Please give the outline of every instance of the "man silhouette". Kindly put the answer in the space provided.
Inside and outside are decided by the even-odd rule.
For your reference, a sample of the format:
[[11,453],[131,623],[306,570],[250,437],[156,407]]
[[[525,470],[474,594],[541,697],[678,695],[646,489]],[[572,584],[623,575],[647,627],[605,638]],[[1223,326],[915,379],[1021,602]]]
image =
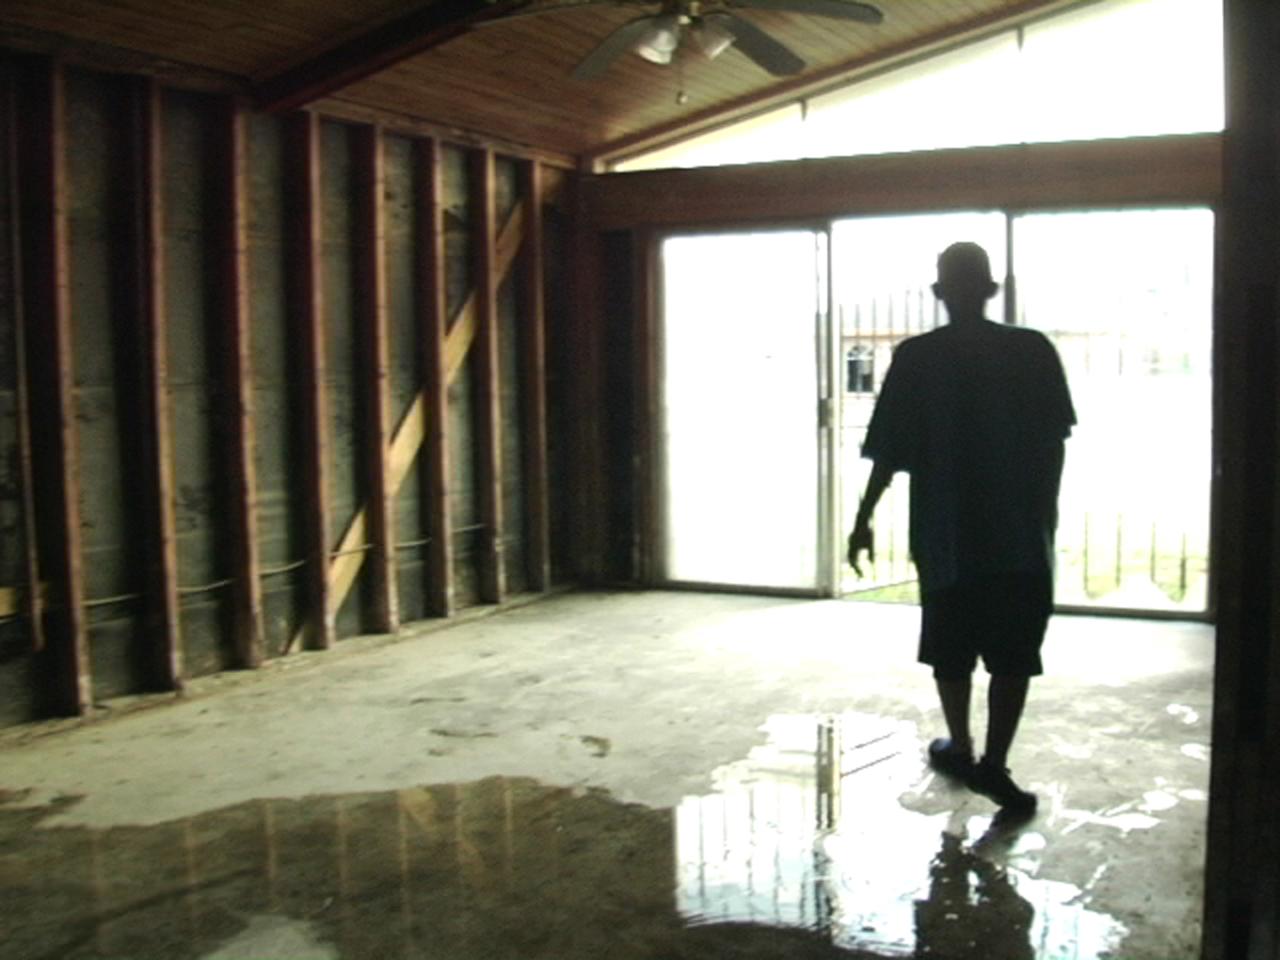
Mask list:
[[[1041,674],[1040,648],[1052,609],[1053,546],[1064,442],[1076,420],[1061,363],[1052,344],[1038,331],[994,323],[984,317],[985,304],[996,291],[985,250],[973,243],[955,243],[940,254],[934,293],[945,305],[951,323],[899,343],[877,400],[862,451],[874,463],[848,544],[848,560],[860,576],[860,553],[875,559],[871,518],[876,504],[897,470],[911,474],[909,546],[919,575],[922,613],[919,660],[932,668],[950,737],[933,740],[928,749],[931,766],[995,801],[1008,815],[1031,816],[1036,806],[1035,794],[1020,789],[1010,776],[1007,759],[1025,703],[1030,677]],[[985,753],[975,763],[969,723],[972,675],[980,655],[990,676]]]

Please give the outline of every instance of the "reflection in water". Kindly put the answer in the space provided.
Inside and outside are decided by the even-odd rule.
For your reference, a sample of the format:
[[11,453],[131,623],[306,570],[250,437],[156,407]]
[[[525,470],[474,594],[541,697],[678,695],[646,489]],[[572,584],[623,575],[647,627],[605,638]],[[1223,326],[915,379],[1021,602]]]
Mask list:
[[745,760],[716,771],[713,794],[688,798],[673,812],[620,803],[601,791],[550,787],[525,779],[502,778],[377,793],[254,801],[156,826],[101,828],[41,825],[76,803],[71,797],[40,807],[22,806],[22,796],[0,796],[0,960],[109,957],[227,960],[232,957],[379,958],[719,958],[981,957],[985,960],[1092,957],[1116,946],[1126,930],[1109,917],[1086,909],[1080,889],[1036,877],[1046,838],[1036,832],[1001,832],[985,817],[955,812],[956,794],[938,789],[923,767],[913,726],[848,715],[821,723],[812,717],[778,717],[765,726],[770,739]]
[[495,777],[472,783],[352,795],[254,801],[156,826],[92,829],[79,826],[40,826],[76,802],[71,798],[40,807],[22,807],[20,796],[0,794],[0,955],[1,960],[174,960],[299,960],[417,958],[547,960],[769,958],[832,960],[860,956],[837,949],[818,931],[739,924],[690,927],[675,909],[672,812],[619,803],[602,792],[548,787],[530,780]]
[[851,714],[823,721],[803,716],[773,717],[765,727],[770,739],[745,760],[717,771],[715,795],[686,798],[676,811],[677,906],[693,923],[743,921],[821,929],[837,947],[885,956],[935,956],[951,958],[1091,958],[1116,947],[1127,931],[1111,917],[1086,909],[1080,888],[1035,877],[1045,839],[1037,833],[1003,829],[989,817],[953,814],[954,797],[937,789],[921,762],[922,747],[913,725]]
[[[41,808],[0,807],[0,958],[201,958],[252,935],[266,915],[305,923],[303,941],[330,944],[329,952],[304,954],[318,958],[606,956],[619,928],[630,926],[639,942],[673,939],[681,927],[671,907],[670,813],[617,803],[601,793],[549,788],[528,780],[496,779],[379,793],[250,802],[163,825],[96,830],[79,827],[32,828],[73,801]],[[282,957],[268,936],[262,948],[240,956]]]
[[927,899],[914,901],[914,916],[919,953],[950,957],[973,954],[976,945],[981,944],[983,956],[1031,959],[1034,953],[1028,934],[1036,911],[1017,891],[1008,873],[982,857],[964,850],[959,836],[943,832],[942,849],[931,866]]

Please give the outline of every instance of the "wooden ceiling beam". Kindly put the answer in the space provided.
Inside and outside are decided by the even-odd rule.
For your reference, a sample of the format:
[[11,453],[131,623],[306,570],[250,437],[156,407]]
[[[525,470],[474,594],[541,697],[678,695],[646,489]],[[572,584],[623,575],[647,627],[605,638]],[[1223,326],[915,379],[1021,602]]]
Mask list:
[[434,1],[349,39],[318,55],[281,71],[256,84],[253,97],[257,108],[268,111],[280,111],[298,108],[411,57],[436,47],[470,30],[474,24],[500,17],[526,5],[530,0],[434,0]]
[[1221,195],[1223,136],[1212,133],[1128,139],[1015,145],[683,169],[669,169],[583,177],[579,190],[594,232],[646,227],[700,229],[821,221],[848,216],[993,209],[1020,210],[1147,204],[1215,204]]

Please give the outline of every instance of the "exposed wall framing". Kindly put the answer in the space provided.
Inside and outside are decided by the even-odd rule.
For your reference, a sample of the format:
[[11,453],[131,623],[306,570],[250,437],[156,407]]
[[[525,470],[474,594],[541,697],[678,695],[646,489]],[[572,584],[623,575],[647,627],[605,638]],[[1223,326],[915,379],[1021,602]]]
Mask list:
[[228,165],[229,134],[225,100],[168,90],[164,97],[163,132],[166,262],[167,379],[163,384],[171,420],[180,607],[187,675],[204,675],[244,663],[253,643],[247,581],[254,559],[245,544],[252,535],[253,493],[241,450],[252,432],[240,384],[240,363],[236,357],[238,334],[236,250],[235,179]]
[[417,184],[417,285],[419,330],[422,347],[422,399],[425,439],[424,468],[420,488],[425,517],[423,532],[426,539],[427,609],[437,616],[450,616],[454,607],[453,544],[449,506],[448,373],[445,347],[448,315],[446,297],[445,207],[442,150],[437,140],[420,141],[413,157]]
[[1280,400],[1276,390],[1280,367],[1280,162],[1280,65],[1273,54],[1280,41],[1280,7],[1243,0],[1226,0],[1228,124],[1223,147],[1223,189],[1217,224],[1214,360],[1217,527],[1213,550],[1219,587],[1204,923],[1203,960],[1270,960],[1280,955],[1280,806],[1275,802],[1280,785],[1280,559]]
[[[156,153],[150,177],[145,173],[147,146],[140,138],[116,133],[130,130],[140,91],[128,77],[107,77],[68,68],[66,79],[69,312],[72,331],[71,372],[80,457],[78,476],[86,608],[93,695],[96,702],[136,691],[172,688],[173,660],[192,654],[165,625],[164,596],[177,568],[166,570],[163,513],[176,507],[155,499],[163,468],[157,466],[166,440],[159,434],[178,397],[176,390],[157,396],[156,364],[173,368],[179,359],[171,354],[161,360],[152,354],[186,342],[173,328],[202,335],[203,321],[198,300],[177,301],[171,293],[185,293],[202,278],[198,255],[176,264],[175,226],[162,211],[188,210],[172,195],[163,202],[170,173]],[[174,376],[187,387],[181,404],[196,403],[201,378],[197,367],[190,378]],[[158,262],[142,265],[138,249],[148,241],[164,252]],[[146,321],[152,299],[162,298],[164,317],[152,331]],[[138,212],[155,204],[150,225]],[[195,183],[204,183],[202,169],[191,170]],[[177,485],[177,462],[168,466]],[[193,520],[198,509],[183,512]],[[203,452],[197,439],[192,453]],[[159,140],[173,139],[158,130]]]
[[[521,360],[527,325],[523,320],[522,269],[518,255],[515,260],[498,260],[495,293],[496,383],[495,400],[499,461],[497,471],[501,526],[497,544],[505,594],[523,593],[528,587],[527,559],[530,534],[525,499],[531,482],[525,455],[525,411],[530,406],[529,389]],[[494,158],[494,214],[510,240],[507,249],[527,251],[527,205],[521,202],[518,165],[507,158]],[[495,257],[502,253],[501,236],[495,238]],[[519,213],[515,223],[510,222],[518,209]]]
[[18,76],[13,64],[0,64],[0,183],[8,186],[0,195],[0,492],[0,572],[0,583],[10,585],[0,588],[0,724],[21,720],[35,711],[37,661],[45,649],[35,517],[23,278],[21,204],[15,173],[19,166],[18,113]]
[[287,124],[274,118],[249,113],[247,120],[249,311],[254,434],[257,441],[254,462],[256,484],[257,544],[263,605],[264,657],[277,656],[307,622],[315,585],[309,555],[310,532],[307,494],[308,420],[300,387],[305,361],[304,342],[295,334],[299,327],[291,313],[289,222],[285,171],[289,169]]
[[543,240],[545,232],[540,198],[543,194],[543,175],[535,161],[523,161],[519,168],[519,190],[526,214],[520,281],[520,293],[524,319],[519,331],[520,368],[525,397],[522,426],[524,464],[527,475],[524,485],[527,538],[525,575],[530,589],[545,590],[551,585],[551,574],[547,433],[545,258]]
[[160,87],[152,80],[143,78],[134,80],[130,95],[135,175],[131,210],[134,221],[132,280],[136,292],[142,407],[140,446],[143,452],[142,498],[146,505],[147,557],[145,590],[147,613],[147,629],[154,642],[155,677],[159,687],[180,687],[184,671],[178,591],[178,558],[176,537],[174,457],[170,412],[167,310],[165,174],[162,138],[164,104]]
[[364,452],[368,503],[373,629],[379,632],[395,632],[399,623],[399,611],[395,530],[392,517],[394,493],[389,484],[389,398],[388,289],[386,257],[385,170],[383,135],[379,127],[362,127],[358,140],[357,230],[359,234],[361,303],[357,316],[364,333],[363,405],[367,448]]
[[0,723],[91,709],[94,702],[123,694],[180,688],[188,677],[260,663],[303,646],[325,648],[346,637],[550,586],[548,565],[527,555],[547,556],[548,440],[544,290],[547,184],[540,163],[301,113],[280,120],[253,113],[231,97],[172,91],[151,80],[70,71],[43,59],[4,58],[1,281],[0,441],[18,472],[0,509],[0,526],[35,535],[7,537],[0,555],[0,690],[14,689]]
[[453,596],[459,607],[480,603],[478,560],[482,547],[479,534],[483,531],[477,492],[477,450],[474,433],[473,365],[466,363],[467,351],[449,351],[447,343],[462,334],[469,346],[475,335],[476,317],[473,298],[469,312],[466,308],[473,287],[472,216],[470,180],[466,152],[446,145],[440,155],[444,230],[443,252],[446,323],[446,370],[448,378],[446,404],[449,475],[447,479],[449,522],[453,560]]
[[473,283],[476,294],[477,332],[473,349],[473,374],[477,457],[477,486],[481,540],[478,561],[480,598],[487,603],[499,603],[504,597],[506,586],[502,487],[502,428],[499,405],[498,278],[495,260],[496,222],[495,172],[493,154],[487,150],[476,150],[470,154],[471,209],[476,227],[472,235]]
[[[632,405],[632,432],[636,462],[649,464],[661,422],[661,400],[658,364],[658,311],[660,307],[659,270],[660,243],[656,231],[639,230],[634,236],[632,270],[632,282],[634,301],[630,352],[634,358],[635,388]],[[641,583],[657,582],[659,569],[654,532],[660,521],[657,470],[634,470],[630,478],[633,504],[631,568]]]
[[[395,543],[396,590],[401,621],[416,621],[434,614],[426,594],[430,583],[426,568],[429,537],[426,515],[430,498],[423,485],[428,456],[424,448],[406,464],[399,461],[392,441],[394,429],[419,402],[424,386],[424,353],[422,345],[428,334],[420,325],[420,298],[416,272],[418,268],[417,229],[423,211],[418,202],[417,186],[420,179],[413,139],[388,134],[384,136],[384,159],[383,210],[385,235],[386,303],[388,356],[387,484],[390,520]],[[430,297],[429,287],[422,285],[421,294]]]
[[8,171],[21,184],[9,194],[22,197],[21,207],[13,212],[23,224],[24,250],[14,252],[22,264],[23,324],[28,333],[31,409],[40,413],[40,423],[32,428],[33,484],[48,495],[35,505],[37,538],[42,574],[50,583],[46,610],[47,652],[40,673],[32,677],[42,686],[32,699],[49,709],[69,713],[87,713],[93,702],[86,617],[80,516],[78,431],[74,414],[69,274],[65,79],[61,67],[49,61],[13,63],[15,85],[23,110],[11,117],[23,148],[17,156],[18,167]]
[[224,336],[224,376],[227,388],[226,446],[229,486],[226,497],[231,509],[230,542],[236,663],[243,667],[258,667],[265,657],[262,569],[259,557],[258,505],[255,422],[255,405],[252,352],[249,210],[251,200],[248,179],[248,120],[245,110],[231,98],[224,98],[215,116],[219,124],[216,167],[221,188],[214,221],[219,233],[221,304],[220,318]]
[[[598,235],[588,205],[588,197],[580,182],[573,195],[568,260],[570,267],[570,325],[565,340],[573,343],[574,361],[578,368],[571,382],[564,384],[562,401],[567,410],[598,411],[603,400],[601,326],[605,283]],[[605,546],[608,535],[605,511],[606,486],[603,479],[605,444],[601,429],[601,416],[571,417],[567,434],[568,449],[564,453],[565,462],[572,465],[565,479],[570,486],[572,509],[567,512],[565,520],[575,570],[588,582],[603,581]]]
[[327,352],[323,326],[325,305],[321,252],[321,153],[319,117],[302,113],[291,119],[289,164],[295,171],[287,214],[295,232],[286,240],[291,261],[286,268],[293,282],[291,309],[294,316],[293,335],[302,356],[299,387],[305,426],[304,486],[309,642],[312,647],[326,650],[335,642],[335,619],[330,598],[330,580],[328,574],[329,540],[331,530],[328,475],[330,459],[327,408]]

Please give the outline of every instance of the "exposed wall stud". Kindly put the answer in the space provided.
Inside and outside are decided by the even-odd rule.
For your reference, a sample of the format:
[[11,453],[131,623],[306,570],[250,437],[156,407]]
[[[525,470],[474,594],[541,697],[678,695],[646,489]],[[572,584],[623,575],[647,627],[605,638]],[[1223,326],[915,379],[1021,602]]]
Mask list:
[[81,530],[78,437],[74,405],[73,334],[70,306],[64,79],[60,64],[42,59],[23,72],[20,121],[24,124],[20,172],[23,182],[23,221],[27,228],[30,255],[24,258],[24,288],[28,318],[32,411],[37,420],[32,432],[36,486],[46,493],[38,505],[37,520],[42,554],[51,585],[47,624],[49,645],[54,656],[53,707],[65,713],[88,713],[92,707],[92,689],[84,601]]
[[1280,786],[1280,595],[1280,400],[1275,389],[1280,372],[1280,323],[1276,263],[1280,255],[1280,144],[1275,137],[1280,109],[1280,64],[1273,53],[1280,42],[1280,6],[1243,0],[1228,0],[1223,4],[1226,73],[1227,127],[1223,140],[1223,189],[1216,213],[1215,285],[1213,359],[1215,446],[1212,566],[1217,584],[1207,852],[1204,881],[1204,938],[1199,955],[1205,960],[1280,957],[1280,809],[1274,801]]
[[8,118],[4,148],[7,152],[10,265],[14,334],[12,343],[16,378],[16,421],[23,521],[24,558],[26,582],[20,606],[27,620],[32,650],[37,653],[45,649],[44,608],[36,524],[35,485],[31,429],[31,412],[27,344],[27,315],[24,294],[21,198],[19,183],[20,154],[18,133],[19,99],[17,67],[12,59],[3,62],[5,107]]
[[439,617],[453,614],[453,547],[448,502],[447,388],[448,382],[445,353],[447,316],[445,290],[445,248],[443,162],[439,141],[417,141],[417,183],[418,235],[415,246],[418,262],[419,338],[424,350],[422,399],[425,407],[425,463],[422,471],[428,530],[427,592],[430,609]]
[[633,427],[637,454],[637,466],[632,476],[635,511],[633,522],[633,572],[640,583],[649,584],[657,579],[655,545],[658,537],[658,477],[655,469],[656,447],[655,435],[659,414],[656,347],[657,312],[660,295],[658,288],[658,268],[661,251],[660,243],[653,230],[641,230],[636,232],[633,264],[635,300],[632,348],[636,361],[636,378]]
[[165,299],[165,251],[163,189],[162,90],[153,78],[136,78],[132,87],[135,178],[134,209],[134,281],[137,292],[137,320],[141,344],[144,472],[144,514],[148,519],[147,569],[145,580],[148,624],[156,645],[157,684],[175,690],[183,685],[174,492],[173,451],[169,404],[168,357]]
[[497,313],[497,291],[500,278],[496,265],[495,163],[493,153],[488,150],[471,151],[471,208],[475,221],[472,233],[472,255],[476,300],[477,335],[474,350],[474,373],[478,478],[481,523],[485,526],[479,561],[479,591],[482,602],[499,603],[505,596],[505,579],[503,541],[504,533],[501,487],[502,474]]
[[221,257],[222,319],[228,423],[226,441],[229,466],[235,638],[237,660],[242,667],[257,667],[263,662],[265,646],[261,576],[258,542],[253,380],[250,327],[247,150],[246,115],[243,107],[230,97],[222,103],[219,171],[221,208],[217,228],[222,231],[220,247]]
[[365,457],[369,495],[367,508],[374,607],[375,630],[393,633],[399,626],[399,611],[393,514],[394,495],[389,476],[389,371],[384,191],[385,187],[384,140],[380,129],[375,126],[360,127],[357,143],[358,183],[361,324],[365,335],[364,364],[366,427]]
[[526,209],[521,277],[522,297],[521,356],[524,390],[522,409],[524,414],[523,433],[525,469],[526,560],[528,584],[532,590],[547,591],[551,581],[548,486],[544,263],[542,201],[543,191],[541,166],[533,160],[519,164],[521,191]]
[[573,223],[570,233],[571,317],[568,343],[561,348],[569,352],[575,371],[568,403],[575,412],[567,429],[568,462],[575,466],[569,477],[570,499],[574,506],[568,517],[572,573],[586,583],[599,582],[603,577],[605,520],[601,426],[599,329],[602,310],[599,282],[601,263],[597,231],[588,213],[583,181],[580,177],[573,182]]
[[320,262],[321,251],[320,121],[314,114],[302,113],[290,118],[292,158],[297,174],[290,179],[292,220],[296,231],[290,241],[289,274],[294,284],[293,304],[295,339],[303,354],[301,385],[305,423],[306,462],[304,472],[309,595],[309,644],[326,650],[335,643],[335,618],[330,596],[329,555],[330,508],[328,500],[330,451],[328,414],[325,384],[327,366],[323,316],[323,291]]

